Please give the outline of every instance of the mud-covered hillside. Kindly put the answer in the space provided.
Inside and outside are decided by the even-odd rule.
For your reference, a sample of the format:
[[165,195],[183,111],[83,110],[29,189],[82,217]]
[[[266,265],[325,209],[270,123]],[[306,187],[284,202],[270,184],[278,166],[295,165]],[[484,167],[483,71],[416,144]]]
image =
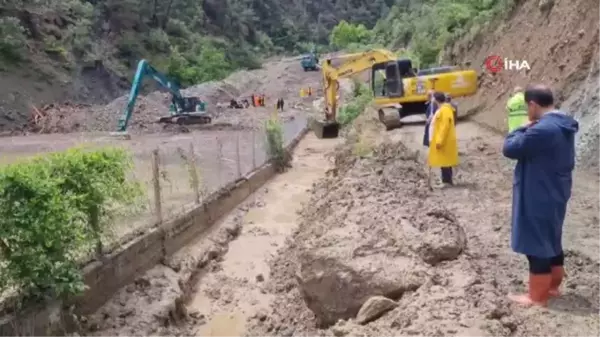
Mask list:
[[[599,68],[598,64],[599,54],[599,9],[597,0],[550,1],[525,0],[516,6],[509,15],[506,21],[490,25],[473,36],[459,40],[445,50],[444,63],[461,64],[468,62],[477,67],[481,66],[482,77],[480,90],[476,96],[461,102],[463,112],[476,107],[479,112],[474,119],[498,130],[505,130],[505,104],[515,86],[522,86],[532,83],[543,83],[551,86],[556,92],[561,108],[575,116],[580,122],[579,144],[578,151],[585,166],[598,164],[598,115],[599,101],[598,92]],[[504,70],[497,74],[486,72],[484,65],[487,56],[496,55],[513,60],[524,60],[529,63],[531,70]]]

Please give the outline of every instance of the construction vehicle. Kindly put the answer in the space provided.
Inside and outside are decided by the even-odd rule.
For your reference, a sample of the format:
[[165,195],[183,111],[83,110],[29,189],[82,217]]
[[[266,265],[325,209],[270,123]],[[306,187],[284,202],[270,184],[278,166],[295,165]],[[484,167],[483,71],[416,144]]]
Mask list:
[[303,55],[301,59],[301,65],[305,72],[306,71],[317,71],[318,69],[319,59],[316,52],[314,48],[313,48],[310,53]]
[[398,59],[396,55],[388,50],[376,49],[358,54],[354,54],[338,57],[342,62],[337,66],[332,65],[333,58],[326,59],[321,66],[325,93],[325,120],[318,122],[314,127],[318,137],[325,138],[337,138],[339,131],[339,123],[335,120],[338,107],[338,99],[339,79],[352,76],[371,68],[370,84],[374,97],[374,105],[377,107],[380,121],[385,125],[387,130],[402,126],[402,119],[409,116],[425,114],[428,90],[442,91],[454,97],[462,97],[474,95],[477,89],[477,73],[473,70],[461,70],[453,68],[442,67],[435,71],[423,72],[427,75],[418,76],[419,71],[412,66],[411,59]]
[[184,97],[180,91],[179,85],[162,74],[150,65],[146,60],[142,59],[138,64],[129,97],[128,102],[123,115],[119,120],[118,129],[119,132],[126,132],[129,121],[132,115],[142,82],[145,76],[149,76],[157,82],[160,86],[169,91],[171,95],[171,103],[169,108],[170,116],[161,117],[157,122],[164,123],[184,125],[197,124],[208,124],[212,122],[212,118],[206,113],[206,103],[197,97]]

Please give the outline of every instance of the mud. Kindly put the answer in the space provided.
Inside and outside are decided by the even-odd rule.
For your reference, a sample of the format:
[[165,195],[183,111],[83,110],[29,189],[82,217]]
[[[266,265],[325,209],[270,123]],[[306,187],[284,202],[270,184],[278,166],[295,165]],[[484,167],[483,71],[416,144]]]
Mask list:
[[[422,126],[407,127],[390,133],[373,142],[372,153],[357,158],[354,144],[337,153],[345,153],[330,177],[314,186],[312,199],[303,210],[304,219],[298,232],[270,263],[272,275],[267,294],[277,296],[266,318],[253,321],[247,335],[426,335],[520,336],[539,335],[595,335],[599,334],[598,225],[598,178],[582,171],[576,173],[573,197],[565,227],[566,266],[568,275],[562,297],[551,301],[548,309],[518,307],[507,301],[507,293],[525,290],[527,272],[525,259],[510,251],[510,206],[512,165],[499,154],[501,138],[471,123],[458,126],[461,160],[456,175],[458,186],[445,190],[435,183],[440,172],[433,172],[431,191],[427,183],[429,173],[424,167],[423,156],[415,153],[421,149]],[[395,308],[373,322],[361,326],[354,317],[366,300],[380,294],[396,302]]]

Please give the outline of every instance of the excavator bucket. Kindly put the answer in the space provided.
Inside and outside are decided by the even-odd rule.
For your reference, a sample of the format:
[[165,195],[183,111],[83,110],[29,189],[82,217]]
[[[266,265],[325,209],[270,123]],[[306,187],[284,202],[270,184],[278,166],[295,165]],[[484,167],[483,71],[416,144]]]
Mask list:
[[311,128],[315,134],[318,138],[323,139],[337,138],[339,135],[340,124],[336,122],[326,121],[314,121],[311,126]]

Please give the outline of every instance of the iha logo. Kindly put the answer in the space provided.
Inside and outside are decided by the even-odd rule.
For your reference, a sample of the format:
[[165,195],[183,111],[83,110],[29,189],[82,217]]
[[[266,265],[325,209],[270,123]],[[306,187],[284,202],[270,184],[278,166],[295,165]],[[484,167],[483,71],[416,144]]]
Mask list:
[[514,60],[506,58],[503,58],[497,55],[491,55],[486,58],[485,63],[485,68],[489,71],[493,73],[497,73],[503,70],[514,70],[519,71],[524,69],[531,70],[530,66],[526,60]]

